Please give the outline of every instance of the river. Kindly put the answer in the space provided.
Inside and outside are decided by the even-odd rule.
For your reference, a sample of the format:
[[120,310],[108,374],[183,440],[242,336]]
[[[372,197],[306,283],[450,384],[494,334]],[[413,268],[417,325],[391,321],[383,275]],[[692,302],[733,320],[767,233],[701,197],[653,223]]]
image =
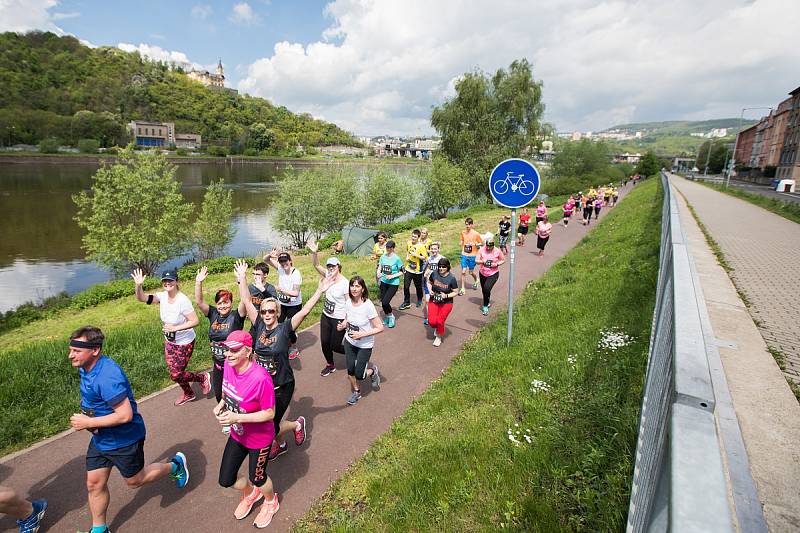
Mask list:
[[[0,242],[0,311],[7,311],[27,302],[37,302],[64,291],[72,294],[111,279],[111,274],[93,262],[86,261],[81,242],[83,232],[73,220],[77,210],[71,195],[91,187],[91,178],[100,165],[92,163],[76,163],[63,159],[44,162],[9,163],[0,161],[0,209],[4,216],[5,233]],[[244,164],[182,164],[178,166],[177,177],[181,184],[184,197],[199,207],[208,184],[221,178],[232,188],[234,205],[238,210],[233,222],[237,232],[224,252],[230,255],[254,254],[283,243],[282,237],[271,226],[272,205],[277,191],[276,181],[286,170],[286,165],[278,162],[260,162]],[[182,264],[188,257],[172,259],[170,266]],[[305,165],[301,161],[291,163],[296,169]],[[398,167],[398,172],[403,173],[403,167]]]

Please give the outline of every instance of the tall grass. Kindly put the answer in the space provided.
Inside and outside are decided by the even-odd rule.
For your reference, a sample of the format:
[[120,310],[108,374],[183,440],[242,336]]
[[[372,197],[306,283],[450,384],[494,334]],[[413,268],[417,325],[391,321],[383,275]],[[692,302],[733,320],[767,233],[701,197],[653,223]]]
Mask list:
[[658,264],[661,198],[656,179],[636,187],[580,245],[523,292],[516,305],[514,340],[510,347],[505,347],[506,319],[502,315],[470,341],[445,373],[407,411],[295,526],[295,531],[623,531],[632,474],[636,428],[646,362]]

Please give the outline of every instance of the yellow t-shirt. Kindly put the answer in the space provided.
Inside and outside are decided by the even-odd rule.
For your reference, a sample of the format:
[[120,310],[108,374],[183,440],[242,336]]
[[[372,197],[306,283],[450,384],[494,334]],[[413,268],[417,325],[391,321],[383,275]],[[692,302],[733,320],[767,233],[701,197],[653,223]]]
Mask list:
[[424,263],[428,256],[428,251],[424,244],[420,243],[413,244],[409,240],[407,244],[406,271],[413,273],[422,273]]
[[374,243],[373,250],[372,248],[372,253],[375,258],[379,258],[384,254],[386,250],[385,247],[385,242],[382,246],[380,243]]

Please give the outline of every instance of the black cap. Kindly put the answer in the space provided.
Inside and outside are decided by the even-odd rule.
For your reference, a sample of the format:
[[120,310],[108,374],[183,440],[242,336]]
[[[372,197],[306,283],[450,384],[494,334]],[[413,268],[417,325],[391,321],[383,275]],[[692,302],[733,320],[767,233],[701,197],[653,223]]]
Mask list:
[[279,262],[283,262],[292,260],[291,259],[290,254],[286,253],[287,252],[283,252],[278,255],[277,260]]
[[177,270],[173,269],[167,269],[162,272],[161,278],[162,282],[164,280],[168,280],[177,281],[178,279],[178,275]]

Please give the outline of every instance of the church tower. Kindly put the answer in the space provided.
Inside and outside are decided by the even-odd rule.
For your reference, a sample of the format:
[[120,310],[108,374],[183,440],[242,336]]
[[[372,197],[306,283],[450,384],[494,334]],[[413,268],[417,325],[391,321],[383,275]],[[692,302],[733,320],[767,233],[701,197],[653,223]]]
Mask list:
[[224,84],[224,71],[222,63],[220,57],[216,70],[216,74],[219,79],[220,85]]

